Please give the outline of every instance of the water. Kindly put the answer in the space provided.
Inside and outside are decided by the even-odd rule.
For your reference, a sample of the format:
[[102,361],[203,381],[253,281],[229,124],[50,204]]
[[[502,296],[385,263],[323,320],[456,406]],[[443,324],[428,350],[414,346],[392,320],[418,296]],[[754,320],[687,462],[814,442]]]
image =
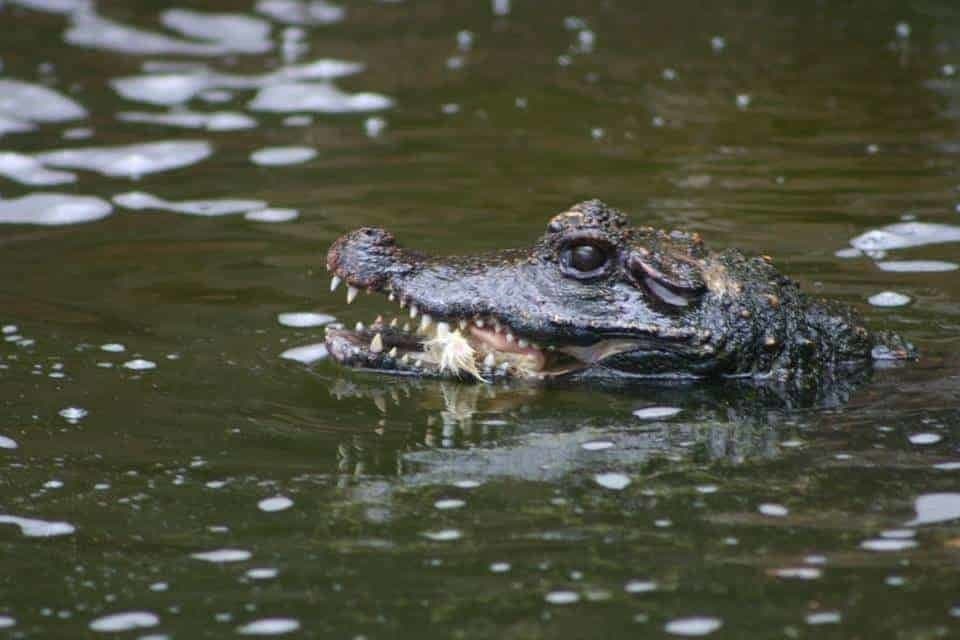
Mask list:
[[[230,637],[240,635],[360,638],[643,637],[952,637],[960,627],[957,556],[960,551],[960,331],[958,127],[960,123],[960,13],[953,2],[789,3],[653,3],[641,8],[624,2],[336,3],[312,0],[180,4],[10,0],[0,6],[0,269],[0,399],[0,624],[6,637]],[[697,229],[711,245],[770,255],[809,291],[858,306],[872,327],[899,330],[922,349],[919,363],[881,367],[861,386],[798,404],[761,387],[692,385],[621,388],[457,385],[361,376],[332,366],[321,343],[324,323],[368,321],[385,306],[362,295],[349,309],[329,290],[322,257],[333,238],[361,224],[384,225],[416,248],[443,253],[523,246],[540,233],[549,215],[587,197],[601,197],[645,223]],[[267,149],[267,165],[250,160]]]

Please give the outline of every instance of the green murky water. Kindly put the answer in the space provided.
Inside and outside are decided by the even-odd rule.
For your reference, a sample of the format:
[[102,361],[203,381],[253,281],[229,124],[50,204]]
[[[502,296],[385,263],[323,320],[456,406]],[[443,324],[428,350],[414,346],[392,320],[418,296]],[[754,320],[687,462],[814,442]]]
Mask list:
[[[948,270],[960,256],[954,241],[852,256],[850,239],[902,221],[960,226],[960,12],[952,2],[674,2],[645,6],[624,2],[356,2],[343,7],[285,3],[206,2],[192,9],[246,16],[248,20],[196,31],[203,15],[170,13],[170,4],[0,1],[0,79],[49,87],[76,105],[41,118],[52,97],[10,103],[11,84],[0,93],[0,151],[22,153],[193,140],[210,154],[190,160],[176,144],[167,154],[183,166],[159,172],[142,146],[105,162],[50,160],[45,169],[72,172],[59,183],[19,156],[0,157],[0,167],[25,166],[19,180],[0,176],[0,196],[8,200],[42,192],[100,198],[30,213],[54,222],[96,216],[85,224],[0,225],[0,445],[0,633],[12,638],[144,637],[200,638],[262,633],[321,638],[527,638],[660,637],[706,633],[715,638],[953,638],[960,627],[960,277],[957,271],[884,271],[888,261],[937,261]],[[329,295],[321,258],[332,239],[361,223],[387,226],[409,244],[441,253],[523,245],[540,233],[548,216],[585,197],[601,197],[647,223],[696,229],[713,245],[769,254],[805,288],[859,306],[872,326],[900,330],[923,350],[920,363],[877,371],[872,380],[826,406],[790,407],[745,387],[552,388],[464,386],[357,376],[322,360],[306,367],[279,354],[322,341],[323,328],[283,326],[278,313],[324,312],[352,324],[384,309],[373,296],[344,309],[341,295]],[[254,199],[234,215],[203,216],[129,207],[133,190],[170,201]],[[366,67],[327,86],[316,66],[295,78],[264,75],[326,58],[362,62]],[[317,155],[299,164],[263,166],[250,161],[252,151],[277,146],[309,146]],[[264,207],[298,210],[296,220],[266,224],[243,216]],[[680,408],[673,418],[641,422],[631,412],[651,405]],[[191,129],[141,120],[187,112],[199,118]],[[867,298],[887,290],[910,296],[905,306],[872,306]],[[290,112],[262,108],[277,95]]]

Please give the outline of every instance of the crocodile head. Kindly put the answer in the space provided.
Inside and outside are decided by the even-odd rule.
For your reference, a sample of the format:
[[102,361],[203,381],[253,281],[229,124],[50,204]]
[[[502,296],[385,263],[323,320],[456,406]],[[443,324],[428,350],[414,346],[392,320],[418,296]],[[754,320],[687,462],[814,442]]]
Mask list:
[[346,282],[348,304],[362,290],[381,293],[398,306],[399,318],[378,318],[370,326],[328,327],[326,343],[332,358],[347,366],[393,373],[484,380],[510,376],[543,379],[560,376],[587,375],[688,378],[719,376],[757,376],[791,378],[851,363],[869,363],[871,356],[907,357],[912,348],[898,338],[869,333],[848,307],[806,298],[794,281],[779,274],[768,257],[748,258],[737,250],[709,251],[698,234],[630,225],[624,214],[596,200],[579,203],[549,220],[545,234],[529,248],[462,257],[433,257],[399,247],[393,235],[380,228],[361,228],[338,239],[328,251],[327,267],[333,274],[332,289]]

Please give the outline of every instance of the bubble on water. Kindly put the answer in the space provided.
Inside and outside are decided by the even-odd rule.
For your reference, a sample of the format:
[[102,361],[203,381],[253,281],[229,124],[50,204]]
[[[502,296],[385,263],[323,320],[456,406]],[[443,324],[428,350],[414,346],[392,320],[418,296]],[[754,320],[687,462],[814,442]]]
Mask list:
[[64,122],[83,118],[87,116],[86,109],[73,100],[45,86],[7,78],[0,78],[0,117],[9,118],[14,122],[41,123]]
[[691,636],[700,636],[707,635],[716,631],[721,628],[723,623],[719,618],[707,616],[695,616],[670,620],[664,627],[664,631],[672,635]]
[[462,508],[467,504],[463,499],[452,499],[442,499],[438,500],[434,503],[434,507],[439,510],[450,510]]
[[911,302],[911,298],[903,294],[891,291],[885,291],[869,296],[868,301],[871,305],[879,307],[897,307],[906,305]]
[[960,269],[960,265],[956,263],[944,261],[924,260],[914,260],[912,261],[889,261],[876,263],[876,266],[883,271],[892,272],[924,273],[927,272],[945,272],[954,271]]
[[175,202],[163,199],[148,193],[136,191],[119,194],[113,197],[114,204],[128,209],[137,210],[152,209],[197,216],[210,217],[238,214],[265,208],[266,203],[259,200],[231,199],[197,200]]
[[280,357],[284,359],[293,360],[308,365],[324,359],[329,355],[325,343],[315,343],[289,349],[281,353]]
[[16,619],[9,616],[0,615],[0,629],[6,629],[12,627],[16,625]]
[[421,535],[432,541],[444,542],[447,541],[455,541],[462,538],[462,532],[457,529],[443,529],[441,530],[427,531],[422,533]]
[[726,41],[724,37],[720,36],[713,36],[710,41],[710,45],[712,50],[717,53],[722,52],[726,47]]
[[58,412],[60,416],[69,422],[74,423],[78,422],[87,416],[89,412],[85,409],[80,407],[71,406],[63,409]]
[[624,591],[631,594],[641,594],[650,593],[658,590],[659,586],[656,581],[648,580],[629,580],[624,586]]
[[842,616],[840,612],[836,611],[821,611],[819,612],[810,613],[805,616],[805,622],[809,625],[836,624],[840,623],[842,620]]
[[237,628],[237,633],[243,635],[277,635],[289,633],[296,631],[300,628],[300,624],[298,620],[291,618],[265,618],[253,621]]
[[642,420],[654,420],[668,418],[675,416],[681,412],[681,408],[661,406],[655,406],[635,410],[632,415]]
[[591,440],[593,441],[588,441],[581,444],[581,448],[588,451],[602,451],[614,447],[614,442],[607,440]]
[[580,53],[590,53],[594,51],[596,40],[596,35],[591,29],[583,29],[577,32],[577,48]]
[[251,129],[258,126],[258,122],[249,115],[237,112],[222,111],[205,113],[190,111],[176,111],[165,113],[139,112],[121,112],[116,115],[119,120],[126,122],[160,125],[190,129],[201,129],[211,131],[231,131]]
[[596,483],[605,488],[613,490],[622,490],[631,484],[631,479],[626,475],[622,473],[610,472],[597,474],[593,477]]
[[917,546],[917,541],[910,539],[891,539],[877,538],[863,541],[860,546],[863,550],[882,552],[892,552],[912,549]]
[[364,120],[364,130],[367,136],[373,138],[379,137],[387,127],[387,124],[386,120],[378,116],[373,116]]
[[70,183],[76,181],[76,174],[69,172],[59,171],[47,169],[37,160],[28,155],[12,152],[0,152],[0,175],[28,186],[38,186]]
[[255,164],[262,166],[277,166],[299,164],[306,162],[313,159],[317,156],[317,152],[314,148],[299,146],[291,146],[287,147],[272,147],[260,149],[253,152],[250,156],[250,160]]
[[739,109],[745,109],[749,107],[752,101],[752,97],[748,94],[738,94],[735,101],[736,105]]
[[577,592],[569,590],[556,590],[546,594],[544,598],[547,603],[555,605],[566,605],[576,603],[580,601],[580,596]]
[[957,68],[954,64],[943,64],[940,70],[943,75],[947,77],[951,77],[957,74]]
[[960,493],[945,493],[922,494],[914,501],[914,508],[917,514],[914,519],[904,523],[905,526],[917,526],[945,522],[960,518]]
[[757,509],[760,514],[771,517],[785,517],[790,513],[786,506],[774,503],[764,503],[759,505]]
[[109,203],[99,198],[90,196],[81,196],[53,193],[32,193],[18,198],[0,199],[0,224],[26,224],[56,226],[84,223],[101,219],[111,214],[113,208]]
[[76,529],[72,524],[61,521],[51,521],[7,515],[0,515],[0,524],[12,524],[19,527],[22,535],[29,537],[53,537],[73,534]]
[[677,71],[671,68],[667,68],[662,71],[661,75],[663,79],[670,81],[677,79]]
[[213,149],[208,142],[200,140],[185,140],[183,141],[165,141],[109,147],[93,147],[45,152],[33,156],[43,163],[63,168],[91,170],[106,176],[136,178],[146,174],[167,171],[193,165],[210,156]]
[[255,6],[256,11],[267,16],[273,20],[284,24],[308,26],[331,24],[342,21],[346,12],[342,7],[329,3],[324,0],[258,0]]
[[492,573],[505,573],[511,570],[511,564],[507,562],[495,562],[490,564],[489,568]]
[[311,112],[332,114],[376,111],[390,108],[394,102],[388,97],[380,94],[367,92],[355,93],[347,93],[328,83],[305,83],[292,82],[267,86],[261,89],[248,106],[255,111],[280,112]]
[[251,552],[241,549],[223,548],[204,552],[197,552],[190,554],[192,558],[214,563],[221,563],[240,562],[248,560],[252,557]]
[[953,461],[949,462],[939,463],[933,465],[933,468],[943,471],[953,471],[960,470],[960,461]]
[[960,242],[960,226],[919,222],[903,222],[890,225],[866,232],[851,239],[850,243],[852,247],[865,251],[901,249],[941,243]]
[[101,345],[100,350],[107,352],[117,353],[124,352],[126,348],[123,344],[117,343],[108,343]]
[[279,570],[275,568],[262,567],[264,568],[253,568],[248,570],[245,574],[248,577],[255,580],[275,579],[279,574]]
[[337,320],[334,316],[326,314],[306,312],[290,312],[277,314],[277,319],[278,323],[284,326],[298,328],[323,326]]
[[605,138],[605,129],[598,127],[593,127],[590,132],[591,137],[595,140],[599,140]]
[[895,26],[895,32],[898,38],[904,39],[908,38],[911,34],[911,28],[908,22],[900,21]]
[[8,437],[0,435],[0,449],[17,449],[19,445],[16,441]]
[[249,221],[265,223],[279,223],[292,221],[299,217],[299,211],[295,209],[285,208],[267,208],[258,210],[246,212],[243,217]]
[[294,501],[288,497],[284,496],[276,496],[260,500],[257,505],[260,510],[266,512],[276,512],[286,510],[293,506]]
[[908,439],[910,443],[918,445],[929,445],[938,443],[942,440],[942,436],[935,433],[915,433],[909,435]]
[[456,35],[456,40],[458,48],[462,51],[468,51],[473,47],[475,36],[470,30],[459,30]]
[[812,580],[822,577],[822,570],[811,567],[789,567],[776,569],[771,572],[777,577],[787,579]]
[[140,358],[137,358],[123,363],[123,367],[131,370],[142,371],[154,369],[157,365],[155,362]]

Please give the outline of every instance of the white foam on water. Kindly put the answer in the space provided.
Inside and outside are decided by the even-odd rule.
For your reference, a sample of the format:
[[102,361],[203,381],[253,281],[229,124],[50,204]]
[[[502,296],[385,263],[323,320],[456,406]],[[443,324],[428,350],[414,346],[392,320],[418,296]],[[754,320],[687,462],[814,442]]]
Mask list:
[[1,136],[7,133],[22,133],[31,131],[37,129],[34,125],[25,121],[12,118],[2,114],[0,114],[0,136]]
[[757,507],[758,512],[766,516],[773,517],[784,517],[789,514],[789,510],[783,505],[772,503],[763,503]]
[[629,580],[624,586],[624,591],[631,594],[642,594],[656,592],[659,588],[657,581],[647,580]]
[[306,312],[290,312],[277,314],[277,319],[278,323],[284,326],[298,328],[323,326],[337,320],[333,315],[325,314]]
[[261,511],[268,512],[274,512],[286,510],[293,506],[294,502],[293,500],[285,496],[276,496],[264,499],[259,501],[257,506]]
[[835,251],[834,254],[837,257],[846,259],[859,257],[863,255],[863,253],[861,250],[851,247],[840,249]]
[[342,21],[346,12],[342,7],[329,3],[324,0],[258,0],[255,6],[255,10],[277,22],[290,25],[310,26],[330,24]]
[[506,562],[495,562],[490,564],[489,569],[493,573],[504,573],[508,572],[511,568],[510,563]]
[[364,122],[364,130],[367,136],[373,138],[379,137],[386,128],[387,124],[386,120],[378,116],[374,116],[367,118]]
[[8,117],[13,119],[37,123],[64,122],[87,117],[87,110],[78,103],[54,90],[44,86],[11,79],[0,78],[0,116]]
[[479,487],[483,484],[481,481],[470,479],[465,479],[461,480],[453,481],[453,486],[463,489],[471,489]]
[[588,451],[602,451],[614,447],[614,442],[607,440],[594,440],[592,441],[588,441],[581,444],[581,448]]
[[101,345],[100,350],[107,352],[111,352],[115,353],[124,352],[126,348],[123,344],[115,343],[108,343]]
[[89,4],[89,0],[9,0],[11,4],[18,5],[30,9],[43,12],[64,14],[73,12],[86,6]]
[[812,580],[822,577],[822,569],[811,567],[790,567],[775,569],[772,573],[777,577],[787,579]]
[[883,552],[892,552],[912,549],[917,546],[917,541],[910,539],[890,539],[878,538],[864,541],[860,545],[862,549],[870,551]]
[[691,617],[679,618],[669,621],[664,627],[664,631],[672,635],[689,636],[703,636],[714,632],[721,628],[723,623],[719,618],[706,616],[693,616]]
[[46,152],[34,155],[42,163],[63,168],[91,170],[107,176],[137,178],[143,175],[186,167],[197,163],[212,155],[212,147],[208,142],[201,140],[185,140],[181,141],[163,141],[111,147],[93,147]]
[[68,140],[77,140],[88,139],[92,137],[94,133],[94,129],[87,127],[72,127],[64,130],[61,134],[61,138]]
[[840,612],[836,611],[823,611],[806,614],[805,621],[808,625],[839,624],[842,620],[842,616]]
[[158,366],[155,362],[140,358],[137,358],[123,363],[123,367],[131,370],[142,371],[155,369]]
[[125,99],[167,106],[182,104],[205,92],[228,89],[233,90],[252,90],[279,84],[308,80],[329,80],[358,73],[364,69],[363,63],[327,58],[321,58],[310,62],[286,66],[268,73],[246,75],[222,73],[205,68],[169,69],[162,67],[153,67],[156,71],[152,73],[115,78],[110,81],[111,87]]
[[314,148],[299,146],[291,146],[287,147],[270,147],[257,150],[250,154],[250,160],[255,164],[262,166],[278,166],[300,164],[313,159],[317,156],[317,152]]
[[127,192],[114,196],[113,201],[119,206],[134,210],[160,210],[196,216],[211,217],[239,214],[253,210],[262,209],[267,203],[257,200],[226,199],[212,200],[198,200],[174,202],[166,200],[144,192]]
[[423,532],[421,535],[432,541],[442,542],[459,540],[462,536],[461,530],[456,529],[442,529],[444,530],[429,531]]
[[914,506],[917,516],[912,520],[903,524],[906,526],[917,526],[945,522],[960,518],[960,493],[932,493],[921,495],[915,501]]
[[10,628],[16,625],[16,619],[9,616],[0,615],[0,629],[5,629]]
[[159,55],[218,56],[234,52],[222,42],[197,42],[135,27],[102,17],[89,8],[71,14],[71,23],[63,36],[66,43],[71,45],[115,52],[132,55]]
[[13,524],[20,528],[22,535],[29,537],[53,537],[67,535],[71,534],[75,532],[75,528],[72,524],[61,521],[51,521],[7,515],[0,515],[0,524]]
[[267,86],[260,90],[248,106],[256,111],[287,113],[294,112],[309,112],[335,114],[377,111],[390,108],[393,104],[392,99],[381,94],[365,92],[357,93],[345,92],[328,83],[312,83],[293,82]]
[[253,568],[248,570],[245,574],[249,578],[258,580],[275,578],[280,574],[277,568]]
[[448,499],[442,499],[435,501],[434,508],[441,510],[452,510],[461,508],[465,506],[466,502],[461,499],[452,498]]
[[296,631],[300,628],[300,621],[290,618],[265,618],[256,620],[237,628],[237,633],[243,635],[277,635],[290,633]]
[[325,343],[316,343],[288,349],[280,354],[281,358],[300,362],[308,365],[324,359],[329,355]]
[[908,296],[897,292],[889,291],[885,291],[869,296],[868,301],[871,305],[879,307],[897,307],[909,304],[912,299]]
[[105,632],[116,632],[125,631],[156,626],[159,622],[159,617],[150,612],[140,611],[132,611],[107,615],[96,619],[90,623],[89,628],[94,631]]
[[78,407],[72,406],[63,409],[58,412],[58,415],[70,422],[77,422],[87,416],[89,412],[85,409]]
[[161,14],[161,22],[168,28],[190,38],[215,42],[228,52],[247,54],[257,54],[269,51],[274,47],[270,37],[271,25],[264,20],[243,14],[227,13],[210,13],[184,9],[168,9]]
[[631,484],[631,479],[626,475],[622,473],[610,472],[597,474],[594,477],[595,482],[606,489],[617,490],[622,490]]
[[563,605],[574,604],[580,601],[580,596],[578,592],[567,590],[558,590],[547,593],[544,598],[547,603],[555,605]]
[[935,464],[933,466],[935,469],[943,471],[953,471],[960,470],[960,461],[954,461],[952,462],[947,462]]
[[30,156],[13,152],[0,152],[0,176],[4,176],[25,185],[32,186],[54,185],[75,182],[77,177],[75,173],[47,169],[37,160]]
[[908,436],[909,442],[916,445],[929,445],[938,443],[942,440],[942,436],[935,433],[915,433]]
[[651,420],[662,419],[672,417],[680,413],[682,409],[674,407],[649,407],[633,411],[633,415],[638,418],[644,420]]
[[960,242],[960,226],[919,222],[904,222],[886,226],[876,230],[872,230],[851,239],[850,244],[855,248],[864,251],[900,249],[940,243]]
[[14,440],[8,437],[0,435],[0,448],[5,449],[15,449],[19,447],[18,443]]
[[258,127],[258,122],[250,116],[239,112],[220,111],[207,113],[191,111],[174,111],[166,113],[138,112],[121,112],[116,115],[120,121],[128,122],[161,125],[189,129],[200,129],[210,131],[231,131],[252,129]]
[[946,261],[924,260],[914,260],[910,261],[904,260],[902,261],[889,261],[877,262],[876,266],[883,271],[892,272],[924,273],[931,272],[946,272],[953,271],[960,269],[960,265],[956,263]]
[[76,224],[94,221],[107,217],[114,208],[107,202],[94,196],[80,196],[52,193],[33,193],[19,198],[0,199],[0,224],[26,224],[54,226]]
[[253,556],[249,551],[241,549],[224,548],[203,552],[198,552],[190,554],[192,558],[209,562],[218,563],[241,562],[249,559]]
[[295,209],[285,208],[268,208],[255,211],[250,211],[244,214],[244,218],[249,221],[265,223],[279,223],[292,221],[299,217],[299,211]]

